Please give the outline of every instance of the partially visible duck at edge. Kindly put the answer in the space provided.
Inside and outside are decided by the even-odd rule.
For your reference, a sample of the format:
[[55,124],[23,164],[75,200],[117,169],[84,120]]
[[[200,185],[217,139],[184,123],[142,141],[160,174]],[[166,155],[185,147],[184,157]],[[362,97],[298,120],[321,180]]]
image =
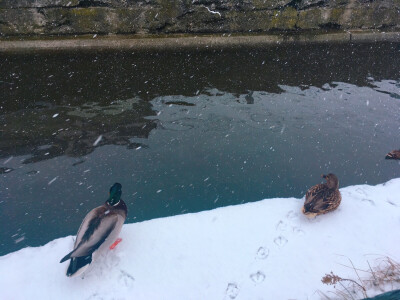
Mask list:
[[339,181],[336,175],[331,173],[327,175],[322,175],[322,177],[326,179],[327,182],[323,184],[318,184],[310,188],[307,192],[305,197],[305,201],[304,205],[302,209],[303,214],[309,218],[313,218],[318,215],[327,213],[336,209],[340,205],[341,201],[341,195],[339,189]]
[[394,150],[390,152],[386,155],[385,159],[395,159],[400,160],[400,150]]
[[87,214],[79,228],[74,245],[74,249],[61,260],[60,263],[70,260],[69,266],[67,270],[66,275],[70,277],[83,273],[89,266],[102,252],[110,247],[118,236],[127,215],[127,206],[121,198],[122,190],[121,184],[115,183],[110,189],[109,197],[104,204],[92,210]]

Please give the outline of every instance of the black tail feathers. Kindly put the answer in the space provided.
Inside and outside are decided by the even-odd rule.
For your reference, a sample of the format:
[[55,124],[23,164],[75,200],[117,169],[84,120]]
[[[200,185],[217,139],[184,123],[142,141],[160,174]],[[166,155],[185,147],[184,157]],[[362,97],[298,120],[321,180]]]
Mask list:
[[62,263],[66,261],[71,258],[71,256],[74,251],[72,251],[69,253],[64,257],[60,260],[60,263]]
[[[75,257],[71,258],[69,266],[66,274],[68,277],[72,276],[78,271],[82,268],[88,265],[92,262],[92,255],[90,254],[91,255],[80,257]],[[67,254],[66,258],[68,256]]]

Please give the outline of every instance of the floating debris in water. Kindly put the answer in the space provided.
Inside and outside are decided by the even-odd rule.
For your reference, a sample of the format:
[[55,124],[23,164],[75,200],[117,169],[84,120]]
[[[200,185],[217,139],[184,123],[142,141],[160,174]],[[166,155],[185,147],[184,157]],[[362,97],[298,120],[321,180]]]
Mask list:
[[31,175],[34,175],[40,173],[40,171],[34,170],[30,171],[25,174]]
[[102,139],[102,135],[100,135],[93,144],[93,146],[97,146],[97,145]]
[[0,174],[5,174],[10,172],[14,170],[15,169],[9,168],[2,168],[4,167],[0,168]]
[[15,240],[16,245],[17,244],[21,242],[25,239],[25,236],[23,236]]
[[57,176],[54,178],[49,182],[48,181],[48,185],[50,185],[55,181],[57,180],[58,176]]
[[194,103],[190,103],[185,101],[168,101],[164,103],[170,107],[171,107],[171,105],[187,106],[195,106],[195,104]]
[[13,158],[13,156],[10,156],[5,162],[4,160],[4,164],[6,164],[12,160]]
[[85,162],[85,160],[80,160],[80,161],[73,163],[72,166],[75,166],[81,164]]
[[53,115],[52,118],[56,118],[59,114],[57,113]]

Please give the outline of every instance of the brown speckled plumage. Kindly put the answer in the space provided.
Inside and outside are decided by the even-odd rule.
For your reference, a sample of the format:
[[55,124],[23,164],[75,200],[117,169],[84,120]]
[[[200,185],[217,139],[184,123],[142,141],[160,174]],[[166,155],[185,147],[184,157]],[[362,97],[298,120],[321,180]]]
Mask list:
[[400,150],[394,150],[390,152],[386,155],[386,157],[384,158],[389,159],[396,159],[400,160]]
[[338,189],[339,187],[339,182],[337,177],[333,174],[329,174],[321,176],[326,179],[327,183],[322,184],[318,184],[312,187],[308,190],[306,194],[306,199],[302,211],[307,217],[314,217],[318,215],[327,213],[336,209],[340,205],[341,201],[341,195]]

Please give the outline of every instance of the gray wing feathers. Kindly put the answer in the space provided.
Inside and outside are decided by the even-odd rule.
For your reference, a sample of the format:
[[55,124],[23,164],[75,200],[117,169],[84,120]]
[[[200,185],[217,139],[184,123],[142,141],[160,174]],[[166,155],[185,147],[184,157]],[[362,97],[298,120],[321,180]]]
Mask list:
[[79,228],[78,231],[74,245],[74,248],[77,248],[77,246],[81,241],[83,237],[83,236],[87,230],[92,219],[96,217],[97,216],[101,215],[104,209],[101,206],[94,209],[93,209],[86,215]]
[[102,218],[99,225],[93,232],[87,240],[81,240],[87,230],[89,229],[90,222],[89,214],[82,224],[78,234],[76,242],[77,246],[71,254],[70,257],[78,257],[85,256],[90,254],[98,248],[109,236],[114,229],[117,224],[118,220],[118,215],[109,215],[105,218]]

